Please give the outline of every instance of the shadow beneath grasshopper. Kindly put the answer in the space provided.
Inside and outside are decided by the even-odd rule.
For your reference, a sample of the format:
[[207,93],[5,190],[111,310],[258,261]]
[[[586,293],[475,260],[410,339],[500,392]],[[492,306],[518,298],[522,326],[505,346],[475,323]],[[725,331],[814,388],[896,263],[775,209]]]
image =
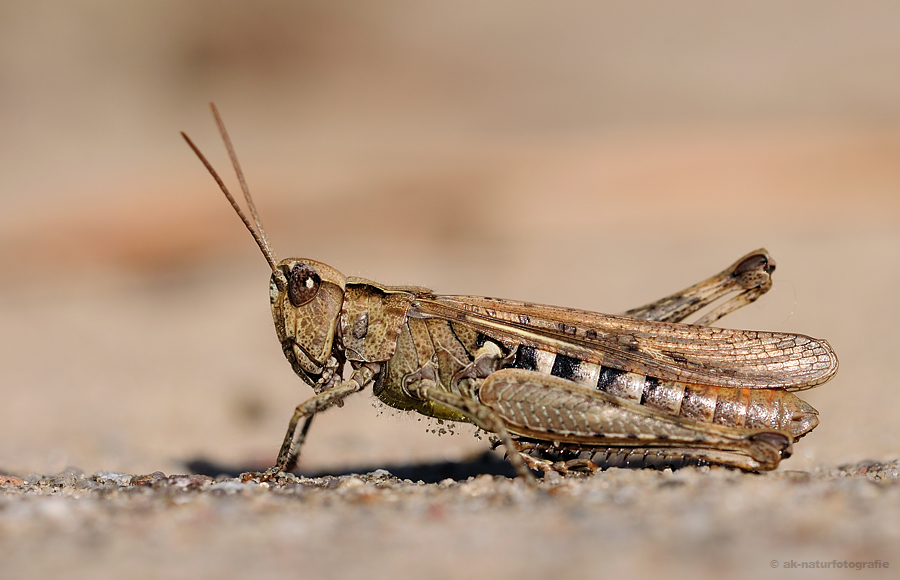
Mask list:
[[[295,474],[311,478],[357,474],[365,474],[380,469],[387,471],[394,476],[404,480],[421,481],[425,483],[436,483],[449,478],[459,482],[482,474],[497,475],[513,478],[518,474],[509,462],[488,450],[480,455],[468,460],[424,463],[368,466],[352,466],[341,469],[314,472],[301,469],[295,470]],[[193,474],[215,477],[222,475],[237,478],[241,473],[260,470],[260,466],[238,466],[221,464],[201,458],[196,458],[185,462],[187,469]]]

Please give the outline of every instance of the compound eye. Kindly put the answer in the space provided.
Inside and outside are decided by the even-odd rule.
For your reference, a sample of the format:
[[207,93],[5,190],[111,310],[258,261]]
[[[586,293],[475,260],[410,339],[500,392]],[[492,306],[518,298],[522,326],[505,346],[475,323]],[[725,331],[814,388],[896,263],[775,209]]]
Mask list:
[[317,295],[321,280],[315,270],[305,263],[299,262],[291,269],[288,278],[288,286],[287,291],[289,300],[294,307],[298,307],[311,301]]

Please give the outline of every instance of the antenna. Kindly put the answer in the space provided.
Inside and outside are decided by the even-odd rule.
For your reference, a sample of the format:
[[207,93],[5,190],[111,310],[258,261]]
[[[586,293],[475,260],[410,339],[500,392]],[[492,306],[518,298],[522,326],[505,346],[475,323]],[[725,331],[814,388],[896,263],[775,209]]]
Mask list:
[[238,204],[219,175],[199,149],[185,133],[181,132],[182,136],[207,169],[217,183],[229,202],[244,224],[263,254],[271,269],[276,275],[280,273],[277,267],[277,259],[269,244],[251,196],[232,144],[219,114],[214,104],[210,103],[213,113],[240,183],[246,200],[257,229],[255,229]]
[[265,248],[265,253],[271,256],[276,263],[274,252],[270,248],[266,234],[259,217],[237,157],[232,143],[219,113],[214,103],[210,102],[210,106],[225,145],[230,157],[249,209],[256,225],[259,234]]

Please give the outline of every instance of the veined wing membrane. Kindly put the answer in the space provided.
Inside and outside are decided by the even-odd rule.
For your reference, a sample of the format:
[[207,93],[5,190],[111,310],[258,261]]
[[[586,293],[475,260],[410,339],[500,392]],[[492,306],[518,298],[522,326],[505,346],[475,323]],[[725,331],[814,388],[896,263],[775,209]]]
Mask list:
[[438,317],[463,322],[492,338],[510,344],[521,344],[545,349],[597,364],[667,380],[740,388],[777,388],[789,390],[802,390],[824,383],[836,373],[839,364],[828,342],[802,335],[772,332],[748,331],[703,326],[647,321],[580,310],[474,296],[422,296],[413,304],[409,316]]

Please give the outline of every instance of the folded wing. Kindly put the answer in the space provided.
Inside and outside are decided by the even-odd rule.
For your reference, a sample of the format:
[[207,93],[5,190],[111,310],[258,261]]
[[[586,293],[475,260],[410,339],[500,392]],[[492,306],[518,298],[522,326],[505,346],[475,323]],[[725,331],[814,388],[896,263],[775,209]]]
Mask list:
[[439,317],[464,323],[492,338],[510,345],[519,344],[541,348],[597,364],[666,380],[741,388],[778,388],[790,390],[808,389],[828,381],[837,371],[838,359],[826,341],[796,334],[737,330],[712,327],[650,321],[566,308],[474,296],[422,296],[415,302],[409,312],[410,316]]

